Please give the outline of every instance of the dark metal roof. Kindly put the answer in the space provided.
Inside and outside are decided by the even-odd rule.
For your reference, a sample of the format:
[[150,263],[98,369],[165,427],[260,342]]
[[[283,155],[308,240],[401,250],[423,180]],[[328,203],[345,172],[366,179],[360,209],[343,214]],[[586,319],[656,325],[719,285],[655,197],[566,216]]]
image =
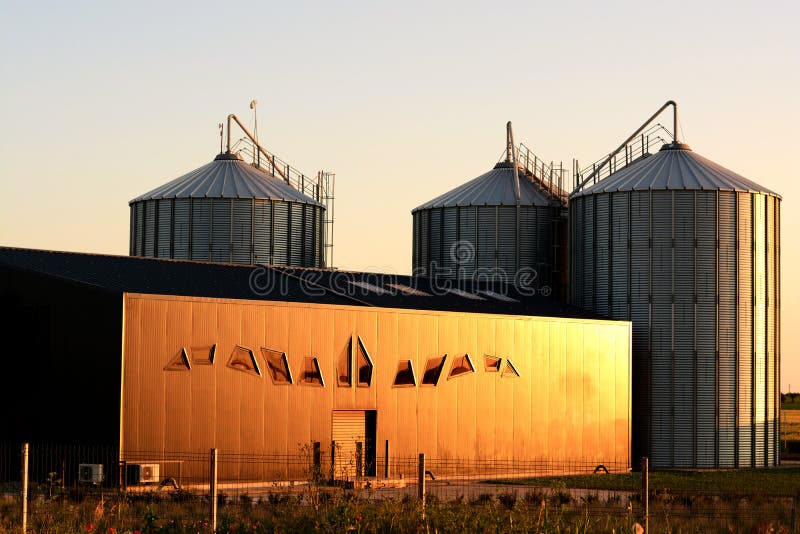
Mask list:
[[231,154],[220,154],[211,162],[130,201],[132,203],[146,200],[180,198],[212,198],[269,199],[312,204],[322,206],[319,202],[295,189],[277,177],[264,172],[241,160],[238,156]]
[[571,195],[573,198],[598,193],[629,191],[670,190],[713,190],[755,192],[778,196],[778,194],[751,181],[692,151],[687,145],[679,144],[663,145],[659,152],[635,162],[614,173],[595,184]]
[[[492,170],[438,197],[415,208],[412,212],[433,208],[459,206],[489,206],[516,205],[516,188],[514,172],[510,163],[500,162]],[[529,178],[524,175],[519,175],[521,197],[520,205],[529,206],[550,206],[554,205],[550,199],[533,184]]]
[[0,247],[0,277],[4,269],[24,271],[119,293],[123,292],[218,298],[283,301],[412,309],[574,318],[601,318],[576,308],[539,295],[525,295],[513,287],[449,281],[437,283],[425,278],[386,274],[267,266],[249,266],[173,260]]

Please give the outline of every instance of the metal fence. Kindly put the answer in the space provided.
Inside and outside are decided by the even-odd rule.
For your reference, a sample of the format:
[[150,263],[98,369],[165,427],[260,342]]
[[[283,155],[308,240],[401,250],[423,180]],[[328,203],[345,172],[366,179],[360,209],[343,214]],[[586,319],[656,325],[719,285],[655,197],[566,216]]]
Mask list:
[[[742,526],[795,529],[798,496],[764,494],[649,491],[646,470],[632,475],[626,463],[435,459],[421,455],[414,457],[379,456],[372,462],[356,455],[337,454],[335,443],[325,449],[316,443],[301,447],[297,455],[277,456],[227,453],[223,451],[185,452],[165,454],[142,451],[119,452],[118,447],[32,444],[27,451],[27,499],[22,499],[25,489],[23,457],[20,444],[0,445],[0,530],[16,531],[24,525],[37,532],[92,530],[99,526],[133,531],[150,524],[149,532],[159,532],[165,522],[183,522],[186,531],[226,532],[234,529],[232,521],[249,522],[253,529],[263,523],[309,518],[352,522],[356,519],[330,519],[330,510],[351,509],[353,517],[371,517],[375,532],[388,507],[393,507],[391,514],[430,523],[440,531],[486,528],[476,521],[511,521],[492,528],[549,531],[544,522],[557,529],[580,524],[598,529],[647,527],[684,526],[689,529],[724,530],[734,525],[738,531]],[[626,473],[636,482],[625,489],[592,490],[594,478],[610,473]],[[298,523],[285,524],[283,530],[301,529]],[[553,479],[565,475],[590,475],[563,479]],[[449,529],[444,522],[462,520]],[[338,529],[346,524],[328,525]]]

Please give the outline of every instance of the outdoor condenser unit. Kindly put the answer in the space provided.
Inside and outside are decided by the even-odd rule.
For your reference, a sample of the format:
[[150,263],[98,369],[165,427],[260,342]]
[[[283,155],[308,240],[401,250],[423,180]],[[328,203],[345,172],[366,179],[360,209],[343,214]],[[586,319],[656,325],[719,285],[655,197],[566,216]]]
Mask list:
[[95,484],[99,484],[103,482],[104,479],[103,464],[79,464],[78,478],[80,483]]
[[132,464],[128,465],[127,474],[127,482],[132,485],[150,483],[155,483],[160,482],[160,466],[157,464]]

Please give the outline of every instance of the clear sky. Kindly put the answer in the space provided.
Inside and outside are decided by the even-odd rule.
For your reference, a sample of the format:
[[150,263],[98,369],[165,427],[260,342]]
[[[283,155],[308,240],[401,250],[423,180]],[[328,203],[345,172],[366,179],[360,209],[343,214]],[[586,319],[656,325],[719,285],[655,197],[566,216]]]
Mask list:
[[218,150],[217,124],[231,111],[250,121],[249,100],[258,98],[261,139],[271,150],[309,174],[323,168],[337,172],[335,262],[338,267],[408,273],[411,266],[411,208],[491,168],[503,150],[505,121],[513,120],[516,137],[547,159],[590,162],[610,151],[668,98],[679,101],[683,139],[697,152],[783,195],[783,342],[782,389],[800,390],[800,338],[792,328],[800,319],[800,284],[792,271],[800,256],[800,192],[796,166],[800,84],[800,9],[796,2],[454,2],[29,2],[0,0],[0,239],[2,245],[127,254],[130,199],[211,160]]

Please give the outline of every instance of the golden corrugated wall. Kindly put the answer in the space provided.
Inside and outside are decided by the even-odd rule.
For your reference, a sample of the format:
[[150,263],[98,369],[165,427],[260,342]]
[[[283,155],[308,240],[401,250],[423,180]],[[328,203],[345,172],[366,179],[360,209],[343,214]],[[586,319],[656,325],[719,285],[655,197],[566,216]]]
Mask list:
[[[331,442],[332,410],[377,410],[377,450],[380,458],[388,439],[391,456],[411,457],[422,451],[436,459],[498,459],[609,462],[630,462],[630,323],[623,322],[460,313],[130,294],[125,297],[125,324],[122,441],[123,453],[150,451],[154,456],[175,452],[205,452],[212,446],[223,452],[296,455],[302,446],[316,440],[326,449]],[[338,387],[335,366],[354,335],[361,338],[374,363],[372,387]],[[164,371],[164,367],[181,349],[217,344],[214,366],[193,364],[190,371]],[[286,352],[295,381],[293,385],[274,385],[269,377],[261,347]],[[261,378],[226,366],[236,345],[252,349],[262,371]],[[484,370],[484,354],[511,360],[522,376],[508,379]],[[427,358],[449,355],[437,387],[421,384]],[[301,374],[305,357],[317,357],[326,387],[301,384]],[[399,360],[412,360],[418,387],[392,387]],[[452,358],[469,353],[476,372],[448,380]],[[282,475],[262,467],[245,473],[233,464],[221,467],[220,477]]]

